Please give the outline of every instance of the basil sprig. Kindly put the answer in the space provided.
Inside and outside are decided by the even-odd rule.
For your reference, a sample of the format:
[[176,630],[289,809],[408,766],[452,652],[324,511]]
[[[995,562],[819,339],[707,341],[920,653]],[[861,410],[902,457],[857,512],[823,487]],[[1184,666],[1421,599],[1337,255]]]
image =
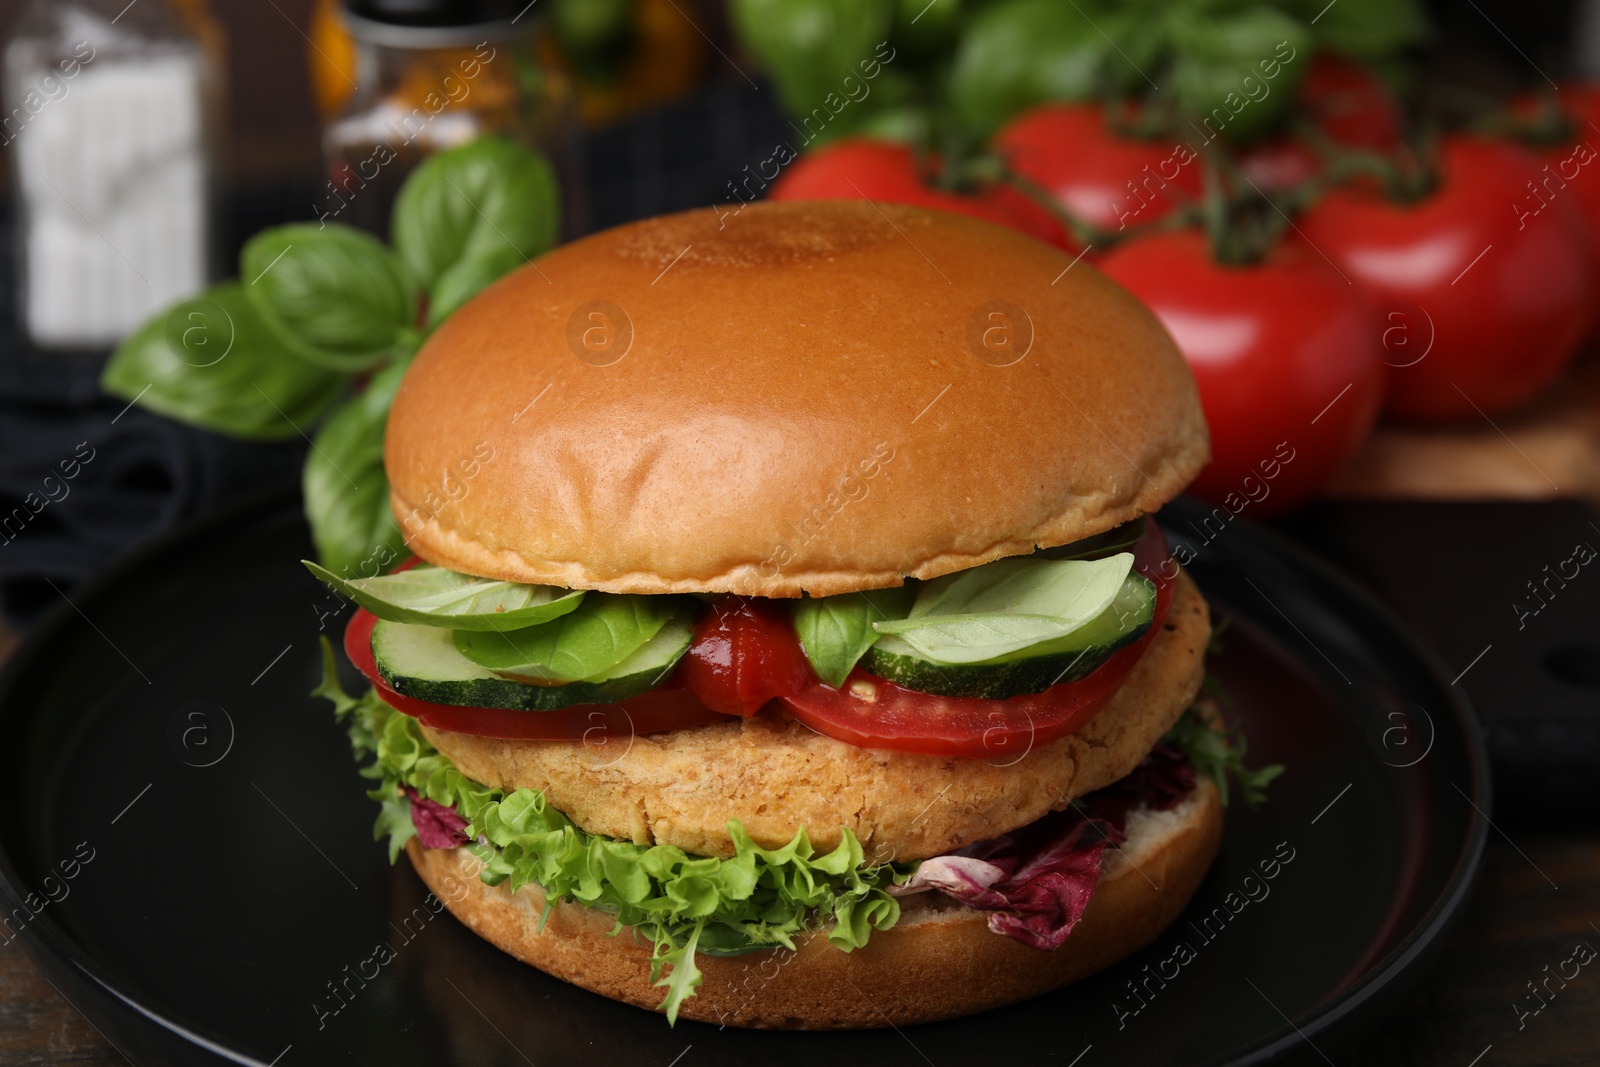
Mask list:
[[585,591],[478,578],[431,565],[420,565],[402,572],[349,581],[310,561],[301,561],[317,577],[382,620],[472,631],[510,631],[549,622],[576,609],[584,598]]
[[1103,559],[1058,561],[1023,558],[1005,559],[924,583],[906,619],[874,622],[873,627],[880,634],[895,634],[930,662],[949,665],[980,663],[1070,634],[1108,609],[1131,572],[1134,555],[1122,552]]
[[366,370],[413,343],[412,330],[416,314],[416,289],[394,254],[371,235],[346,227],[306,223],[280,226],[259,233],[245,244],[239,261],[246,295],[282,346],[314,365],[348,373]]
[[346,376],[279,353],[272,338],[237,282],[222,283],[149,319],[121,344],[103,372],[101,387],[156,413],[216,432],[248,440],[272,441],[297,439],[300,427],[312,424],[345,389]]
[[571,610],[548,623],[499,633],[458,629],[454,635],[455,646],[467,659],[497,673],[554,684],[593,679],[616,666],[654,637],[675,615],[686,614],[685,602],[675,597],[589,593]]
[[817,675],[831,686],[840,687],[860,659],[877,640],[880,634],[872,627],[875,622],[904,618],[916,592],[910,586],[800,600],[795,609],[794,624],[804,652]]
[[[240,259],[241,281],[222,284],[154,315],[117,348],[101,376],[104,390],[179,421],[248,440],[314,439],[303,475],[306,513],[321,562],[342,576],[365,572],[396,554],[404,543],[389,506],[389,488],[382,462],[383,433],[395,385],[425,333],[483,287],[554,243],[560,216],[559,192],[547,161],[529,148],[496,138],[482,138],[431,157],[406,179],[393,214],[394,252],[372,237],[336,223],[296,224],[265,230],[247,242]],[[349,397],[357,372],[373,375],[363,392]],[[418,308],[425,294],[428,321],[419,323]]]
[[431,329],[489,283],[552,246],[559,230],[559,193],[554,171],[541,154],[507,140],[484,138],[426,160],[412,173],[396,202],[392,228],[395,247],[412,276],[428,292],[428,324]]

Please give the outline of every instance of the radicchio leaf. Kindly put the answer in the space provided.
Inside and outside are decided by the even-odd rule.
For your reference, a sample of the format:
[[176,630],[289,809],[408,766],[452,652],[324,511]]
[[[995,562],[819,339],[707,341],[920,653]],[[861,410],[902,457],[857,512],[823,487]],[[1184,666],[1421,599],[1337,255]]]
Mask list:
[[1124,842],[1127,813],[1140,806],[1166,811],[1178,805],[1195,788],[1195,770],[1180,751],[1159,744],[1129,776],[1074,803],[1067,811],[1053,813],[1012,833],[970,845],[953,854],[924,861],[909,881],[892,891],[898,895],[934,888],[973,908],[992,912],[987,923],[992,931],[1039,949],[1055,949],[1064,943],[1084,913],[1102,875],[1104,850]]
[[465,843],[468,839],[465,829],[469,823],[452,808],[420,796],[416,790],[408,786],[402,786],[403,791],[410,801],[411,819],[416,829],[418,840],[425,849],[452,848]]

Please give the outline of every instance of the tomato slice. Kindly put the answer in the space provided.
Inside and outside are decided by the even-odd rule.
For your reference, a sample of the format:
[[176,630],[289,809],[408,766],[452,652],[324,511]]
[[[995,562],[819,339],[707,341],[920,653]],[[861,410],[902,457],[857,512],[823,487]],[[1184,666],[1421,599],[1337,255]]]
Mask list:
[[371,635],[377,618],[359,607],[345,630],[344,647],[351,662],[366,677],[386,703],[430,727],[446,731],[505,739],[582,741],[591,744],[603,744],[605,738],[637,736],[724,721],[727,717],[709,709],[692,693],[682,688],[661,688],[615,704],[578,705],[548,713],[437,704],[398,693],[385,682],[377,670],[371,650]]
[[799,691],[815,678],[795,635],[788,606],[777,601],[731,596],[719,597],[697,629],[696,636],[675,673],[675,680],[696,694],[707,707],[726,714],[750,717],[773,699]]
[[860,747],[885,748],[947,756],[961,756],[1015,762],[1032,749],[1076,732],[1108,703],[1163,624],[1170,608],[1173,584],[1165,538],[1153,521],[1147,521],[1147,532],[1135,549],[1135,567],[1158,587],[1152,626],[1139,641],[1123,649],[1088,677],[1036,693],[1000,700],[944,697],[903,688],[857,667],[839,690],[814,678],[801,691],[782,698],[796,719],[817,732]]

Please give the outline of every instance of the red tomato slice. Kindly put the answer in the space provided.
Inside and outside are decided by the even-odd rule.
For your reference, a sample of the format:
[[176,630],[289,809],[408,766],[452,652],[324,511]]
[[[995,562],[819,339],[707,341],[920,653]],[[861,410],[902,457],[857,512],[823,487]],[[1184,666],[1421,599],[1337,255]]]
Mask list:
[[1000,700],[943,697],[906,689],[856,668],[840,690],[814,679],[801,692],[782,698],[795,718],[817,732],[861,747],[894,749],[938,755],[998,759],[1008,765],[1021,759],[1031,750],[1078,731],[1108,703],[1164,622],[1171,604],[1172,579],[1163,566],[1170,559],[1164,537],[1153,521],[1135,551],[1137,569],[1157,585],[1157,599],[1152,626],[1142,639],[1120,651],[1087,678],[1036,693]]
[[345,630],[344,644],[347,657],[375,688],[386,703],[430,727],[446,731],[506,739],[583,741],[588,744],[604,744],[604,738],[637,736],[724,721],[726,717],[708,709],[692,693],[681,688],[661,688],[615,704],[579,705],[553,712],[534,712],[436,704],[397,693],[378,674],[370,646],[375,616],[359,607]]

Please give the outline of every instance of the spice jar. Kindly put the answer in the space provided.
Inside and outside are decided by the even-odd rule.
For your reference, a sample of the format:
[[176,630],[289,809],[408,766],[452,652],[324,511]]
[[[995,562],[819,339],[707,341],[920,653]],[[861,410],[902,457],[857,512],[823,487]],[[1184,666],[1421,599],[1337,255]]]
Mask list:
[[315,213],[323,223],[337,220],[385,237],[395,196],[408,173],[429,154],[466,143],[485,133],[512,137],[540,150],[552,161],[563,187],[565,237],[579,233],[576,126],[570,90],[564,78],[539,66],[532,41],[540,20],[528,0],[346,0],[340,15],[356,47],[351,92],[339,113],[325,126],[323,141],[329,176]]

